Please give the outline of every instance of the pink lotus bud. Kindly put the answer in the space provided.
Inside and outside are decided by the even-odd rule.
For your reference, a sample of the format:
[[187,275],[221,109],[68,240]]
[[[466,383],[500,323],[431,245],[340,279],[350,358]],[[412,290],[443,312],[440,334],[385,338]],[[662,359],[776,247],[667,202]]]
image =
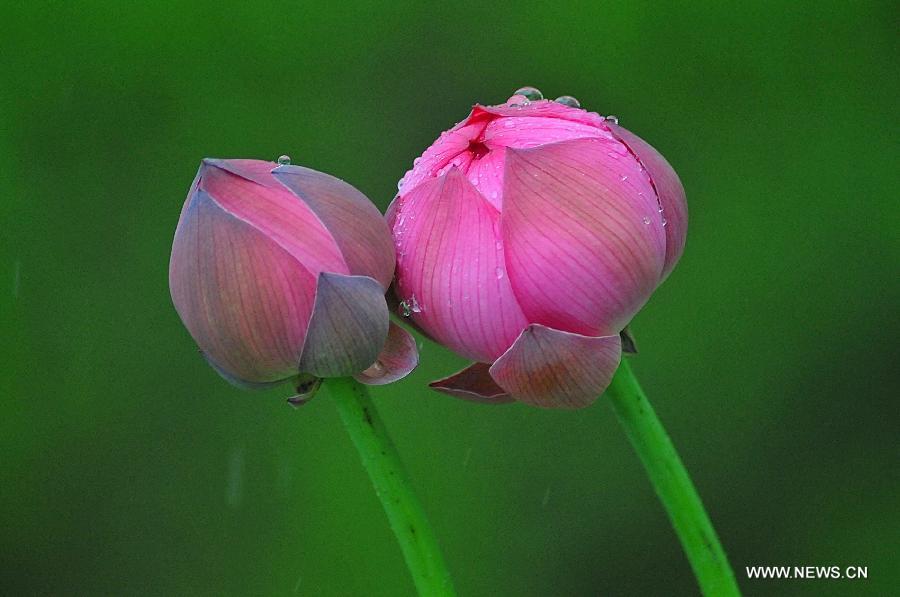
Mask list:
[[408,333],[391,323],[384,295],[394,272],[394,252],[388,227],[376,207],[354,187],[334,177],[306,168],[289,165],[285,157],[277,163],[254,160],[204,160],[188,194],[175,234],[169,272],[171,294],[176,310],[205,357],[222,376],[240,386],[263,387],[295,378],[301,391],[317,385],[318,378],[355,375],[363,383],[380,384],[404,377],[417,363],[416,345]]
[[395,291],[412,322],[435,340],[477,364],[431,386],[461,397],[497,402],[515,399],[541,406],[573,408],[588,405],[607,387],[622,353],[619,334],[674,266],[684,249],[687,214],[683,188],[671,167],[650,145],[617,124],[617,120],[579,109],[577,100],[568,96],[545,102],[535,88],[522,88],[502,106],[475,106],[468,116],[429,147],[400,182],[398,195],[387,212],[398,253]]

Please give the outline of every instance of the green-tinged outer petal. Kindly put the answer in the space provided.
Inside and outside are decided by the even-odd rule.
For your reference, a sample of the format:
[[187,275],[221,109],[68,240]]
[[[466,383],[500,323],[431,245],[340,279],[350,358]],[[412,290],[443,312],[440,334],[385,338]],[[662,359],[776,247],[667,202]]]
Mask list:
[[367,276],[352,276],[322,272],[318,279],[314,306],[298,368],[300,372],[313,374],[320,377],[340,377],[354,375],[366,369],[375,362],[386,341],[388,333],[389,316],[383,288],[379,282]]

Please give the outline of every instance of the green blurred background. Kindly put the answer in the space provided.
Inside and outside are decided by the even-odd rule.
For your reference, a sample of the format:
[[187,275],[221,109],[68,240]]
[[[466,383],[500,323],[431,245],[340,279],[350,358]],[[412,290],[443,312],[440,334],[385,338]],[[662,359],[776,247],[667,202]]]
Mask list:
[[[414,590],[384,515],[326,392],[298,411],[284,404],[288,388],[253,395],[228,386],[203,362],[169,302],[167,267],[172,234],[187,189],[202,156],[274,158],[286,152],[298,163],[344,177],[384,208],[413,158],[476,102],[502,102],[518,85],[536,85],[551,97],[572,93],[588,108],[613,115],[658,147],[676,167],[687,189],[692,218],[686,253],[675,272],[633,323],[641,350],[634,367],[691,470],[747,595],[888,595],[900,587],[900,449],[898,445],[898,116],[898,14],[894,3],[344,3],[113,2],[7,3],[0,14],[0,173],[0,335],[0,593],[15,595],[407,595]],[[476,405],[429,392],[425,382],[460,368],[463,360],[425,341],[420,368],[402,383],[376,391],[376,399],[441,540],[462,596],[597,595],[695,595],[690,568],[634,454],[604,400],[577,413]],[[756,564],[869,566],[868,581],[748,581],[742,568]]]

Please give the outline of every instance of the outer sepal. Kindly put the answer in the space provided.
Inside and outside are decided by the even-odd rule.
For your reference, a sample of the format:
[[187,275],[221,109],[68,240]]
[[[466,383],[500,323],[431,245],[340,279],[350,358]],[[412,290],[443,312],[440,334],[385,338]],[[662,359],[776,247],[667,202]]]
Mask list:
[[412,335],[394,322],[390,322],[386,341],[377,359],[365,370],[353,376],[357,381],[369,385],[384,385],[401,379],[410,373],[418,364],[419,358],[415,340]]
[[618,335],[592,337],[561,331],[538,324],[532,324],[527,327],[512,346],[490,368],[490,374],[500,387],[519,400],[535,406],[551,408],[578,408],[590,405],[608,386],[619,363],[621,355],[621,343]]
[[494,381],[489,372],[490,365],[478,362],[449,376],[432,382],[428,385],[435,390],[462,399],[491,404],[502,404],[516,401],[509,394]]

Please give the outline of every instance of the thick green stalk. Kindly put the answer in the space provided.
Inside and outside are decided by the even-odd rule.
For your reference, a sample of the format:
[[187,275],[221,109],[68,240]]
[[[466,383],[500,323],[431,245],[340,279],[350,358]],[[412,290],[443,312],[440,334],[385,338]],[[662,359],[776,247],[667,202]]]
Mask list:
[[695,488],[669,437],[633,374],[627,361],[623,359],[606,393],[627,435],[644,466],[653,485],[669,516],[704,595],[708,597],[740,596],[740,592],[725,553]]
[[438,545],[423,509],[413,490],[394,446],[371,400],[365,387],[351,378],[329,379],[326,385],[337,407],[342,420],[359,453],[389,520],[390,525],[399,543],[419,594],[427,597],[454,596],[455,591]]

